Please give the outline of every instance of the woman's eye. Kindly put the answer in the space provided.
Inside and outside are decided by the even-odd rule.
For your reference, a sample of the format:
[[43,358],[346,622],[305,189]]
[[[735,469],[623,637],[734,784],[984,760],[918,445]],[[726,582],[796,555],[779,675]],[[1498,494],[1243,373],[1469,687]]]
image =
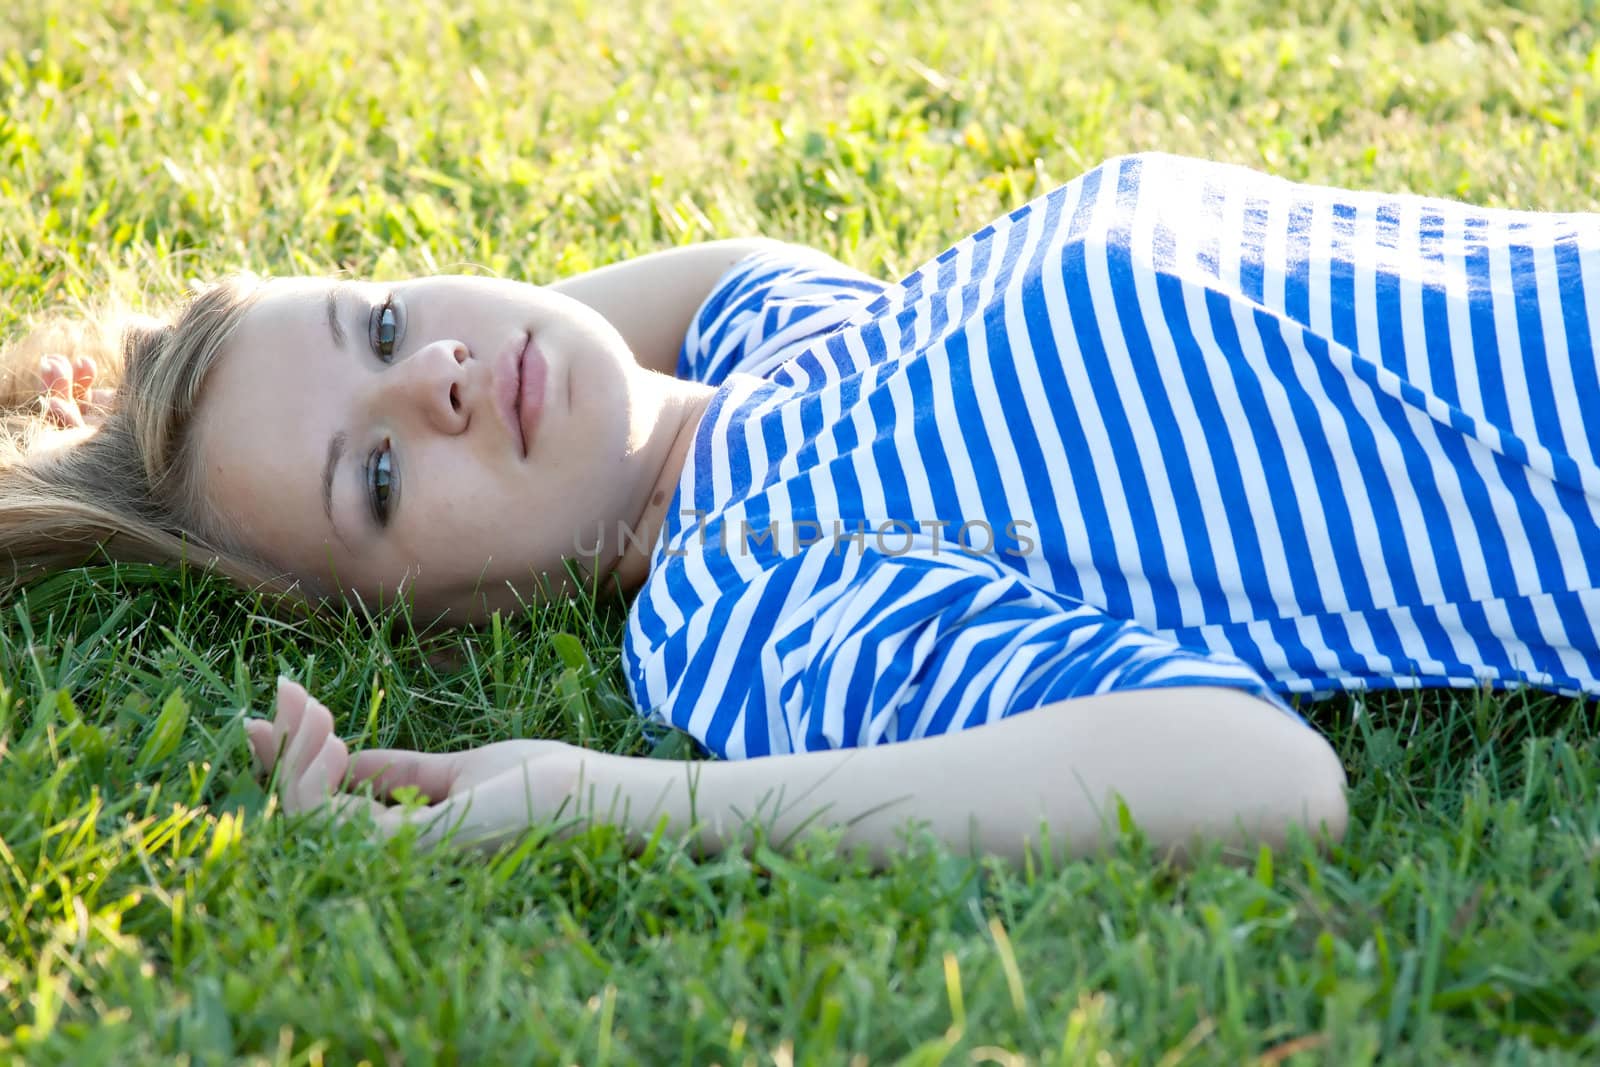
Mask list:
[[385,527],[390,520],[398,497],[399,485],[390,444],[387,440],[369,456],[367,464],[367,479],[369,494],[369,502],[374,519],[380,527]]
[[390,361],[395,353],[398,328],[398,312],[392,295],[374,310],[372,318],[372,340],[374,351],[385,362]]

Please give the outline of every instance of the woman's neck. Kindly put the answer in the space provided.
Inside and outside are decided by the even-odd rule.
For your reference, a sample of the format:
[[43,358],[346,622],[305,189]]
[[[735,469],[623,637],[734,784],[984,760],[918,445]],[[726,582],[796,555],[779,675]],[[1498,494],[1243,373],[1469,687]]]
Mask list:
[[622,552],[611,572],[625,594],[631,594],[641,586],[649,574],[654,545],[673,502],[697,428],[716,389],[701,383],[673,379],[665,388],[653,440],[664,444],[662,458],[648,492],[644,496],[640,512],[626,528],[621,543]]

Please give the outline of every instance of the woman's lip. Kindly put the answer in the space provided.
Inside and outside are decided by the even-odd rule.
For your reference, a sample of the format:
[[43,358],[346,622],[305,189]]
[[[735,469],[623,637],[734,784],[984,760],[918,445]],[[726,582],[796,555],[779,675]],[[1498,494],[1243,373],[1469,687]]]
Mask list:
[[517,413],[524,458],[528,455],[535,442],[543,410],[548,367],[537,345],[530,336],[524,351],[520,368]]
[[494,391],[498,412],[507,427],[511,440],[521,455],[526,456],[527,451],[521,419],[522,389],[526,354],[531,341],[531,334],[525,333],[521,338],[512,342],[494,366]]

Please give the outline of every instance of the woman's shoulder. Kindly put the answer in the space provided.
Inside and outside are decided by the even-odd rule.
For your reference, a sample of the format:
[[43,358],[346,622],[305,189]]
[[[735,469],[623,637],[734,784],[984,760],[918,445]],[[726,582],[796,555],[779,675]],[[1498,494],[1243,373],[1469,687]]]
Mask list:
[[750,252],[724,274],[689,324],[680,352],[676,376],[715,385],[734,372],[765,376],[790,355],[835,328],[882,294],[886,284],[816,248],[774,241]]

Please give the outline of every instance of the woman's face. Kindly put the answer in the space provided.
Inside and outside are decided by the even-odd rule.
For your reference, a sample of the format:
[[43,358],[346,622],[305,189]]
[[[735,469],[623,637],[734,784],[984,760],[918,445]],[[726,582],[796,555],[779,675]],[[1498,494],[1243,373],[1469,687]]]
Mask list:
[[388,285],[293,279],[272,282],[243,319],[206,382],[196,426],[203,497],[259,556],[325,592],[353,591],[369,598],[392,598],[403,585],[420,610],[473,618],[539,592],[539,573],[560,584],[563,559],[592,552],[599,529],[614,548],[617,523],[637,521],[660,471],[640,459],[659,412],[651,380],[604,317],[574,300],[527,284],[473,277],[431,277]]

